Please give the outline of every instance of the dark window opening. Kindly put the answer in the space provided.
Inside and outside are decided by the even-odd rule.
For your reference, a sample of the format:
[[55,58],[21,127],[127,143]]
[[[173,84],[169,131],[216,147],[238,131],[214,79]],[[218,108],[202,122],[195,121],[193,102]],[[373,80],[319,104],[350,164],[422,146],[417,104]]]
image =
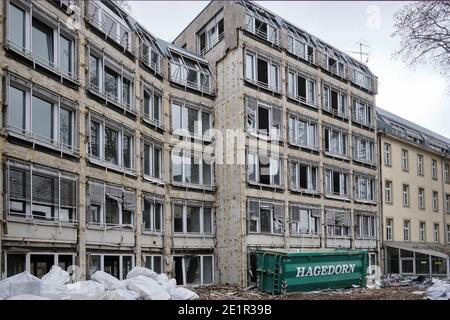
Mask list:
[[269,109],[263,108],[264,107],[259,107],[258,110],[258,130],[264,133],[269,134]]
[[73,265],[73,256],[71,255],[58,255],[58,266],[62,268],[63,270],[67,271],[68,268]]
[[306,79],[302,77],[298,76],[298,80],[297,84],[298,86],[298,95],[306,99]]
[[271,210],[269,209],[262,209],[261,207],[260,212],[260,232],[263,233],[271,233],[271,222],[272,224],[271,217]]
[[331,106],[333,110],[337,112],[338,110],[338,93],[335,91],[331,91]]
[[224,19],[221,19],[218,23],[218,35],[221,36],[219,35],[223,34],[224,30]]
[[21,273],[25,271],[25,255],[23,254],[8,254],[7,257],[7,277],[8,277]]
[[257,281],[257,257],[256,253],[250,253],[249,256],[250,263],[249,276],[249,280],[250,284],[252,283],[256,283]]
[[262,83],[268,84],[268,64],[266,61],[259,59],[257,59],[257,70],[258,78],[257,80]]
[[307,189],[308,187],[308,178],[307,180],[308,172],[308,166],[300,164],[300,188],[302,188]]
[[182,265],[183,257],[174,257],[174,271],[173,273],[177,283],[177,285],[183,285],[183,269]]
[[333,172],[333,193],[339,194],[340,192],[340,173],[338,172]]
[[120,256],[104,256],[104,272],[105,272],[117,278],[118,280],[120,277],[120,264],[119,259],[120,261]]
[[54,264],[54,255],[37,255],[34,254],[30,255],[30,273],[39,278],[41,278],[50,271],[51,268]]
[[267,24],[259,20],[255,19],[255,30],[257,34],[266,38],[267,38]]

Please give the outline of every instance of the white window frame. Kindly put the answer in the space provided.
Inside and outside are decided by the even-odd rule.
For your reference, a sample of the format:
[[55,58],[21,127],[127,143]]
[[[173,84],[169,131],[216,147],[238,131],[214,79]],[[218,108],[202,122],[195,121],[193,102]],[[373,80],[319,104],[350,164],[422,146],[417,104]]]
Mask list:
[[[298,114],[293,112],[289,112],[289,120],[288,124],[289,142],[290,144],[313,150],[318,150],[319,146],[319,136],[318,138],[319,125],[317,121],[311,120],[301,116]],[[306,130],[304,133],[306,136],[306,144],[301,143],[299,135],[299,126],[300,122],[306,123]]]
[[[188,87],[195,90],[209,94],[213,94],[211,75],[211,72],[208,65],[204,62],[200,62],[191,58],[184,56],[179,53],[171,53],[170,66],[170,80],[180,85]],[[188,81],[188,72],[196,72],[196,82]],[[190,65],[184,60],[189,60]]]
[[385,202],[389,204],[392,204],[393,200],[393,181],[391,180],[385,180]]
[[[264,103],[256,99],[256,110],[252,110],[248,105],[248,100],[254,98],[246,97],[246,130],[251,133],[265,139],[278,140],[282,138],[282,128],[283,126],[281,118],[282,118],[282,111],[279,107]],[[269,129],[269,133],[259,128],[259,112],[260,108],[268,110],[268,121],[267,125]],[[275,111],[280,113],[280,123],[276,123],[274,120],[274,113]],[[248,122],[252,122],[251,124]]]
[[[316,79],[293,68],[288,68],[288,79],[287,77],[288,85],[288,90],[287,95],[289,97],[307,104],[309,105],[316,106],[317,104],[317,83]],[[298,77],[301,77],[305,79],[305,89],[306,97],[300,96],[298,90]],[[313,92],[311,95],[311,91]]]
[[[113,226],[130,226],[134,227],[136,220],[136,211],[131,211],[131,224],[123,224],[123,211],[127,211],[123,207],[123,201],[116,199],[112,200],[116,200],[118,208],[118,216],[119,224],[110,224],[106,223],[106,207],[107,195],[106,189],[107,187],[116,189],[121,191],[122,193],[127,192],[135,192],[135,190],[130,190],[108,184],[104,182],[98,181],[90,181],[88,185],[89,185],[89,192],[92,185],[98,187],[103,188],[103,193],[102,204],[94,204],[95,206],[99,206],[99,210],[100,210],[99,214],[100,222],[95,222],[90,219],[88,225]],[[91,215],[93,212],[89,209],[92,205],[92,199],[87,205],[88,214]],[[136,204],[136,199],[134,199],[134,203]]]
[[384,161],[384,165],[387,166],[392,166],[392,160],[391,155],[392,147],[390,143],[384,142],[383,147]]
[[394,219],[392,218],[387,218],[386,221],[386,240],[388,241],[392,241],[393,239],[393,233],[394,229],[393,227]]
[[144,265],[147,269],[147,259],[149,259],[151,267],[150,270],[154,271],[155,262],[155,258],[157,257],[161,259],[161,263],[160,267],[161,273],[164,273],[164,256],[159,254],[144,254],[143,256],[145,260]]
[[450,213],[450,194],[445,194],[446,199],[445,203],[446,213]]
[[426,222],[424,221],[419,221],[419,241],[422,242],[426,242]]
[[[289,185],[291,189],[296,190],[300,190],[307,193],[319,193],[319,165],[316,163],[309,162],[294,158],[289,158]],[[307,166],[307,185],[308,185],[306,189],[300,187],[300,165]],[[316,175],[314,178],[312,175],[313,171],[312,168],[316,168]],[[315,183],[316,189],[313,188],[314,182],[315,179]],[[295,170],[294,174],[292,174],[292,170]]]
[[[197,105],[177,100],[171,100],[171,128],[172,134],[180,136],[191,137],[200,140],[209,142],[212,138],[211,130],[213,127],[213,116],[211,111],[207,109]],[[194,132],[190,132],[189,129],[188,109],[195,110],[197,113],[197,119],[194,123]],[[180,114],[181,128],[174,128],[174,106],[180,107]],[[206,130],[204,134],[203,121],[203,112],[209,115],[208,125]]]
[[[117,106],[130,112],[135,114],[135,83],[133,75],[134,71],[128,68],[122,63],[118,61],[105,51],[96,47],[90,42],[87,49],[88,69],[90,69],[90,61],[91,56],[98,60],[98,80],[99,84],[98,86],[92,83],[90,77],[90,70],[87,72],[87,87],[91,93],[95,94],[106,100],[107,103],[110,102]],[[106,91],[106,68],[111,70],[118,76],[116,77],[117,83],[117,96],[112,95]],[[129,102],[124,101],[123,88],[124,79],[130,82]]]
[[[163,172],[163,166],[164,162],[163,159],[164,147],[162,143],[152,139],[146,136],[142,136],[142,162],[143,164],[142,173],[145,179],[152,181],[155,180],[159,181],[163,181],[164,177]],[[155,149],[159,149],[159,159],[156,159],[156,161],[159,161],[159,171],[156,175],[155,168]],[[145,153],[146,153],[145,146],[148,146],[148,154],[147,156],[149,163],[145,162],[146,157]],[[148,175],[145,171],[147,167],[148,165],[149,171]]]
[[432,191],[432,207],[433,211],[437,212],[438,210],[439,212],[439,196],[438,191]]
[[[336,217],[333,224],[328,224],[327,217],[327,213],[330,212],[334,212],[334,214],[339,214],[350,215],[350,219],[351,219],[351,215],[350,211],[344,210],[329,209],[325,209],[325,222],[326,232],[327,238],[346,238],[350,237],[352,233],[351,226],[346,225],[342,224],[336,224]],[[336,228],[340,228],[340,235],[336,234]]]
[[434,235],[433,240],[435,243],[439,243],[440,241],[440,224],[438,223],[434,223],[433,226],[433,233]]
[[[6,15],[9,19],[11,4],[25,12],[24,39],[25,47],[21,44],[14,43],[10,38],[10,33],[11,27],[8,22],[6,26],[6,41],[7,47],[47,69],[56,73],[63,78],[66,78],[77,83],[79,82],[78,71],[78,55],[77,46],[78,48],[77,36],[71,30],[58,20],[47,14],[46,9],[41,8],[39,4],[33,3],[33,5],[29,5],[22,1],[14,0],[9,0],[6,4]],[[32,39],[33,31],[32,21],[34,17],[40,22],[53,30],[53,61],[48,61],[32,52]],[[61,66],[60,55],[61,36],[71,41],[71,49],[70,58],[72,71],[63,70]]]
[[[220,34],[218,28],[219,22],[223,20],[224,25],[224,15],[223,10],[218,13],[202,28],[196,33],[197,53],[203,56],[217,44],[223,39],[225,30]],[[205,48],[201,49],[200,36],[204,33],[205,35]],[[214,30],[214,33],[211,33],[211,30]]]
[[[153,86],[150,85],[143,81],[142,92],[143,92],[142,97],[142,115],[144,121],[163,129],[164,124],[163,116],[164,114],[162,106],[163,106],[163,95],[161,90],[157,89]],[[145,92],[150,96],[148,110],[149,108],[149,113],[144,112],[146,108],[145,103]],[[155,108],[155,96],[159,96],[158,103],[158,114],[155,118],[154,106]]]
[[[140,39],[142,48],[141,51],[141,58],[145,66],[146,65],[147,66],[155,72],[159,74],[161,73],[161,62],[162,58],[160,53],[150,42],[145,39]],[[153,55],[156,56],[156,62],[154,61],[153,60]]]
[[[409,207],[410,205],[410,201],[409,196],[410,188],[408,184],[402,184],[402,202],[404,207]],[[405,189],[406,186],[406,191]]]
[[422,176],[424,176],[424,160],[423,155],[419,154],[417,154],[417,175]]
[[[89,138],[87,142],[87,153],[90,160],[100,165],[113,168],[117,170],[124,171],[135,172],[135,137],[133,132],[129,131],[123,123],[120,124],[113,120],[96,114],[94,112],[90,112],[88,117],[89,123]],[[105,159],[105,141],[106,137],[105,130],[106,128],[118,132],[117,145],[117,164],[109,162]],[[91,122],[95,122],[99,124],[99,137],[98,146],[99,156],[93,155],[91,145],[92,141],[91,136]],[[130,152],[130,167],[126,167],[124,163],[123,146],[123,140],[124,136],[131,137]]]
[[411,221],[409,220],[403,220],[403,240],[406,241],[411,241],[411,233],[410,235]]
[[[289,35],[288,38],[288,51],[298,57],[311,63],[315,63],[314,51],[315,51],[314,47],[313,47],[309,45],[304,41],[298,38],[291,35]],[[308,49],[310,48],[312,49],[312,53],[310,56],[308,53]]]
[[[327,84],[323,84],[322,90],[323,96],[323,102],[322,109],[326,111],[334,114],[340,117],[347,118],[348,116],[348,109],[347,94],[340,89],[334,87]],[[332,105],[332,91],[335,91],[337,95],[337,111],[333,110]]]
[[[324,181],[325,185],[326,196],[330,197],[349,198],[350,195],[349,188],[350,173],[344,170],[333,168],[325,168],[324,173],[325,177]],[[339,173],[340,181],[340,190],[339,194],[334,194],[332,191],[332,187],[334,183],[333,179],[334,173],[335,172]],[[342,190],[344,186],[346,186],[346,190]],[[329,178],[327,178],[327,175],[329,175]],[[343,182],[346,181],[345,183]]]
[[431,173],[432,179],[437,180],[438,180],[437,171],[437,160],[433,159],[431,159]]
[[[280,62],[276,61],[271,58],[261,54],[245,49],[244,52],[244,76],[245,80],[268,90],[280,93],[281,91],[281,83],[280,79],[281,75],[281,71]],[[267,65],[267,83],[262,82],[258,80],[258,60],[264,61]],[[252,56],[252,66],[247,65],[248,61],[247,56]],[[277,71],[275,76],[271,71],[274,66]],[[252,71],[251,78],[249,78],[249,74],[248,70],[250,67]]]
[[[364,239],[375,240],[377,235],[376,229],[377,221],[376,215],[371,213],[358,212],[356,213],[355,214],[355,225],[357,228],[356,238],[359,239]],[[363,235],[362,225],[367,223],[367,225],[368,235]]]
[[[117,16],[113,11],[108,8],[100,1],[96,1],[90,0],[86,5],[87,8],[86,13],[86,17],[89,23],[107,35],[111,39],[116,43],[124,47],[127,51],[131,52],[131,36],[132,32],[126,23],[122,18]],[[115,24],[115,30],[106,30],[105,16],[108,16]],[[128,35],[125,43],[121,37],[121,33],[122,29]],[[95,8],[94,14],[89,7],[90,6]]]
[[[261,155],[257,152],[252,150],[247,150],[247,180],[249,183],[261,185],[267,185],[260,182],[261,178],[260,166],[259,163],[260,163],[259,159]],[[266,156],[269,160],[269,165],[270,181],[269,186],[274,187],[283,187],[284,183],[283,178],[283,158],[281,154],[278,158],[271,157],[268,153],[262,156]],[[280,183],[278,184],[275,183],[275,174],[273,174],[276,169],[273,168],[278,166],[278,172]],[[255,171],[255,179],[253,182],[250,177],[250,167],[253,166]],[[249,159],[253,159],[252,161]]]
[[[6,117],[6,127],[9,133],[27,141],[31,140],[35,143],[69,154],[78,155],[79,151],[77,140],[78,132],[78,128],[77,124],[79,115],[78,106],[75,102],[69,100],[40,86],[12,74],[7,74],[6,80],[7,84],[7,94],[6,99],[8,106]],[[33,97],[38,98],[52,105],[52,116],[50,120],[52,129],[52,138],[44,137],[34,133],[32,128],[33,120]],[[11,104],[10,93],[11,88],[25,92],[24,103],[24,120],[23,118],[24,128],[17,127],[11,124],[11,114],[10,110],[18,107]],[[72,114],[70,123],[71,129],[70,146],[61,141],[60,124],[60,113],[63,108]]]
[[[354,173],[354,199],[363,201],[374,202],[377,200],[376,195],[377,191],[376,184],[376,180],[374,176],[370,176],[359,173]],[[362,187],[365,181],[366,186],[366,190],[365,195]]]
[[[262,20],[262,15],[261,18],[256,18],[252,13],[247,10],[245,14],[245,22],[244,29],[254,34],[259,37],[276,45],[280,44],[279,43],[279,31],[277,27],[273,23],[267,19]],[[267,35],[264,36],[264,34],[258,30],[256,30],[256,19],[261,23],[265,23],[267,26]]]
[[352,109],[353,121],[362,125],[372,128],[374,125],[374,117],[373,106],[367,101],[359,97],[352,96]]
[[[171,150],[171,168],[172,166],[171,174],[171,178],[172,184],[178,184],[183,185],[194,186],[206,189],[210,188],[214,188],[215,184],[214,177],[214,164],[211,159],[208,155],[197,152],[193,152],[189,150],[185,149],[179,149],[176,147]],[[197,183],[188,182],[186,174],[186,167],[190,165],[192,169],[191,157],[194,157],[194,160],[199,158],[199,163],[197,164],[199,167],[199,182]],[[174,172],[173,168],[174,162],[174,155],[181,159],[182,181],[176,181],[174,178]],[[204,184],[203,167],[205,162],[209,162],[210,168],[210,172],[211,184]],[[191,172],[191,169],[188,170]]]
[[[283,214],[277,221],[275,213],[275,205],[282,205],[279,203],[273,202],[260,199],[249,199],[247,202],[247,206],[248,214],[247,212],[248,226],[248,234],[265,234],[276,235],[283,236],[285,229],[284,221],[285,223],[284,209],[283,205]],[[270,229],[269,233],[261,231],[261,209],[270,210]],[[258,209],[257,216],[252,216],[252,213],[250,209],[250,202],[258,202]],[[256,221],[256,231],[251,231],[250,221]],[[277,228],[275,228],[275,224],[279,224],[279,232],[276,232]]]
[[[107,256],[112,256],[119,257],[119,280],[126,280],[124,279],[123,278],[123,257],[131,257],[132,259],[132,269],[134,265],[135,267],[135,256],[132,254],[101,254],[89,253],[90,256],[100,256],[100,270],[97,271],[104,271],[104,257]],[[88,274],[90,274],[90,268],[91,266],[89,264],[88,269]]]
[[[320,207],[304,205],[302,204],[296,205],[290,205],[290,235],[293,236],[309,235],[316,236],[321,234],[321,222],[320,211],[321,211]],[[307,232],[302,232],[301,227],[301,220],[302,216],[301,211],[306,211],[307,217],[306,225],[308,225]],[[294,208],[298,208],[299,212],[299,220],[296,220],[294,216]],[[312,215],[313,210],[318,211],[319,215]]]
[[425,189],[421,187],[419,187],[418,190],[418,208],[421,209],[425,209]]
[[[189,257],[200,257],[200,262],[199,266],[200,270],[200,283],[198,284],[190,284],[186,283],[186,271],[185,258],[188,256],[182,255],[178,255],[176,254],[172,257],[179,257],[183,258],[182,261],[182,271],[183,277],[182,282],[177,282],[178,285],[187,285],[196,286],[206,284],[208,284],[203,281],[204,276],[203,273],[203,258],[206,257],[211,257],[212,259],[212,283],[214,283],[215,276],[214,272],[215,260],[214,255],[210,254],[196,254]],[[174,268],[175,267],[175,263],[173,263]]]
[[[20,252],[13,252],[15,251],[10,252],[6,251],[4,256],[5,258],[5,266],[7,266],[8,255],[23,255],[25,259],[25,269],[24,271],[31,273],[32,273],[31,266],[31,256],[34,255],[46,255],[53,256],[54,258],[54,265],[59,266],[59,256],[72,256],[72,265],[75,266],[76,256],[76,254],[72,252],[59,252],[57,253],[53,252],[39,251],[26,253]],[[5,276],[7,272],[8,271],[5,271]]]
[[448,163],[444,163],[444,180],[446,184],[450,184],[450,164]]
[[407,172],[409,171],[409,154],[408,150],[404,149],[401,149],[401,167],[402,171]]
[[[326,144],[324,143],[324,150],[327,154],[341,157],[346,158],[348,157],[349,141],[348,137],[349,137],[348,133],[344,129],[333,127],[328,125],[324,125],[324,141],[325,143],[326,137],[326,133],[328,130],[328,151],[326,148]],[[333,132],[338,134],[336,143],[335,144],[337,150],[332,150]]]
[[[54,169],[15,160],[8,160],[6,164],[5,178],[6,190],[6,211],[9,217],[17,217],[30,219],[35,223],[40,220],[53,221],[60,223],[75,224],[77,223],[78,209],[78,176],[62,171]],[[57,179],[58,183],[58,198],[55,203],[46,202],[44,203],[33,200],[33,174],[35,173]],[[26,199],[12,199],[10,189],[12,185],[10,180],[11,170],[15,169],[24,172],[27,176],[29,173],[29,178],[25,182],[31,184],[25,186],[26,190]],[[73,182],[74,199],[72,199],[73,205],[72,207],[61,205],[61,180]],[[40,216],[37,220],[33,214],[33,206],[38,206],[53,207],[53,217]],[[11,202],[22,202],[24,205],[24,213],[14,212],[16,210],[11,210]],[[67,218],[62,216],[62,210],[69,208],[72,209],[72,219]]]
[[[164,222],[165,212],[164,203],[164,199],[159,196],[143,192],[142,199],[142,224],[143,232],[149,232],[157,234],[164,234]],[[144,219],[145,203],[146,199],[149,202],[150,206],[149,219],[150,217],[149,225],[150,223],[150,228],[146,228]],[[156,227],[155,218],[158,213],[160,216],[161,226],[158,230]],[[156,212],[156,203],[160,203],[161,212]]]
[[[375,142],[371,139],[361,136],[353,134],[353,148],[354,152],[353,156],[355,160],[365,163],[370,164],[375,164]],[[363,159],[359,156],[361,155],[362,143],[366,143],[365,154],[365,159]]]
[[[215,219],[214,208],[213,204],[203,202],[199,203],[184,202],[175,200],[172,204],[172,213],[173,217],[172,230],[174,236],[186,235],[190,235],[206,237],[210,237],[215,234],[214,223]],[[189,232],[187,229],[187,213],[188,207],[192,207],[199,208],[199,232]],[[182,206],[182,209],[183,231],[175,231],[175,206]],[[211,213],[211,233],[206,233],[204,229],[204,208],[210,209]]]

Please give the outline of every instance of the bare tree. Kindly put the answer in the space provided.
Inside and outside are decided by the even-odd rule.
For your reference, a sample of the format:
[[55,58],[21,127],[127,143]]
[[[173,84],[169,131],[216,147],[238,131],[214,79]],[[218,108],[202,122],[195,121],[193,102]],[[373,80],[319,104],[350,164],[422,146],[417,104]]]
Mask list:
[[391,35],[401,37],[400,49],[394,53],[394,57],[399,57],[411,67],[421,64],[429,63],[435,66],[448,81],[450,94],[450,1],[423,1],[419,2],[413,2],[406,5],[395,14],[394,17],[396,31]]

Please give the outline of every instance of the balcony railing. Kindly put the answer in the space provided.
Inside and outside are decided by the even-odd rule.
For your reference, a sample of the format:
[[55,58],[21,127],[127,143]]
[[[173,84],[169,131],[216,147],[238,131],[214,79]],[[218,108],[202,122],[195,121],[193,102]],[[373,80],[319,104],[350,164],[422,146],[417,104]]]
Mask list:
[[203,56],[209,51],[217,44],[221,41],[222,41],[224,37],[224,33],[221,33],[212,43],[208,44],[207,45],[202,51],[201,49],[200,55]]
[[124,110],[133,114],[136,114],[136,111],[135,106],[128,104],[130,103],[125,103],[119,99],[119,97],[109,93],[95,85],[91,83],[89,83],[87,87],[88,90],[94,94],[105,100],[106,103],[111,103],[119,107]]

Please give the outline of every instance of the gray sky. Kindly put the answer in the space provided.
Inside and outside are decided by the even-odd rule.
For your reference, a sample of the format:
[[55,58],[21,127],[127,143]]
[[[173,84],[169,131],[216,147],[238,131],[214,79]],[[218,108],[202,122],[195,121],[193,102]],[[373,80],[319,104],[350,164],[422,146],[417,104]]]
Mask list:
[[[369,45],[370,56],[367,64],[379,79],[379,92],[377,96],[377,105],[411,121],[450,138],[449,116],[450,112],[450,96],[446,94],[447,85],[445,79],[431,66],[418,66],[415,70],[411,70],[401,61],[392,58],[392,53],[399,48],[399,39],[390,37],[393,31],[393,14],[406,3],[405,2],[371,1],[360,2],[346,1],[333,1],[329,2],[313,1],[257,1],[260,5],[281,16],[290,22],[311,33],[341,50],[346,52],[359,50],[358,41]],[[167,41],[171,42],[208,3],[208,1],[129,1],[131,14],[151,32],[155,35]],[[360,59],[358,54],[352,54],[356,58]]]

